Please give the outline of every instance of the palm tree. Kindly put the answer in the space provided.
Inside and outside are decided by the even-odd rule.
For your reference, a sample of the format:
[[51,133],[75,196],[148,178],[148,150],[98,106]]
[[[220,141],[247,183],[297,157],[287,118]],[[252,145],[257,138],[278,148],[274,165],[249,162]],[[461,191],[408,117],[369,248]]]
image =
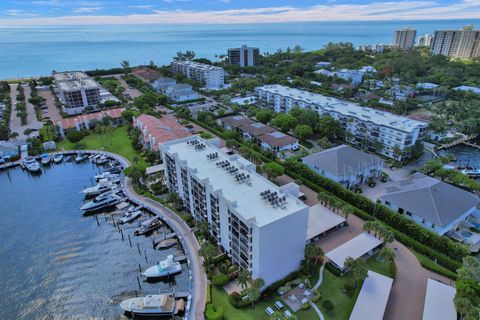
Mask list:
[[354,281],[354,288],[356,288],[359,280],[364,279],[368,274],[368,270],[366,262],[364,259],[353,259],[352,257],[348,257],[345,259],[344,266],[346,270],[353,275]]
[[253,307],[255,302],[259,299],[261,294],[259,289],[255,287],[251,287],[247,289],[246,288],[245,292],[248,296],[252,304],[252,309]]
[[239,274],[237,278],[237,280],[240,285],[243,289],[246,289],[247,287],[248,281],[249,283],[251,279],[251,275],[250,272],[246,269],[242,269]]
[[201,245],[199,251],[198,250],[199,255],[203,256],[205,264],[204,265],[206,269],[210,269],[209,268],[212,262],[212,260],[216,252],[216,247],[215,249],[214,245],[207,241],[204,241]]
[[16,132],[13,132],[9,134],[9,138],[16,141],[18,136],[20,135]]
[[394,261],[395,255],[394,251],[390,248],[386,247],[383,247],[380,251],[377,258],[383,261],[382,269],[384,268],[385,264],[390,263],[391,263]]
[[263,278],[258,278],[253,280],[251,280],[251,284],[253,288],[254,287],[260,290],[263,286],[264,288],[265,282]]
[[363,225],[363,230],[370,234],[370,232],[374,230],[375,225],[373,221],[366,221]]
[[130,62],[127,60],[123,60],[121,63],[121,65],[124,70],[125,75],[127,75],[129,73],[130,69]]
[[306,261],[307,263],[307,270],[309,270],[309,263],[311,260],[315,260],[315,265],[317,265],[318,261],[323,261],[324,254],[323,249],[313,244],[308,244],[305,248],[304,252]]
[[275,320],[279,320],[283,319],[283,315],[281,311],[277,310],[273,310],[275,311],[270,315],[271,318]]

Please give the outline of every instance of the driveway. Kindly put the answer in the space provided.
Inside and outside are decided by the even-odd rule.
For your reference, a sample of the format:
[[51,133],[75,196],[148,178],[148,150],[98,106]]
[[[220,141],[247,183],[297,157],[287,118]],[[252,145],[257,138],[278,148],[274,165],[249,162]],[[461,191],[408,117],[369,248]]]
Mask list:
[[129,86],[126,82],[122,77],[122,75],[114,75],[113,77],[119,81],[121,86],[125,88],[125,93],[129,95],[131,99],[133,99],[142,95],[143,95],[142,92],[135,88]]

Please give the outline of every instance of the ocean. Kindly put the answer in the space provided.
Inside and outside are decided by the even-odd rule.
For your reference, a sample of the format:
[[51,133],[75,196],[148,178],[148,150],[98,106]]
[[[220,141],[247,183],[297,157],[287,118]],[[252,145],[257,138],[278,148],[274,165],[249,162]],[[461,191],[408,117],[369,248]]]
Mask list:
[[320,49],[329,42],[351,42],[356,46],[363,44],[391,43],[394,30],[408,26],[417,29],[417,35],[429,33],[439,29],[458,29],[468,24],[480,25],[480,19],[470,20],[377,21],[281,23],[255,24],[201,25],[145,25],[22,27],[0,27],[0,79],[4,79],[48,75],[53,71],[106,69],[120,66],[122,60],[129,60],[132,65],[146,64],[153,60],[158,65],[168,64],[178,51],[192,50],[196,52],[196,56],[215,60],[220,55],[226,54],[228,47],[237,47],[243,44],[259,47],[263,53],[274,52],[279,48],[285,49],[299,45],[306,50]]
[[[135,290],[139,290],[136,276],[140,276],[142,289],[138,296],[163,292],[188,291],[189,285],[187,264],[182,264],[182,273],[169,280],[152,283],[142,281],[138,265],[144,270],[170,254],[178,254],[180,250],[174,247],[163,251],[153,250],[151,237],[132,236],[139,222],[122,225],[124,240],[112,224],[111,216],[106,222],[104,214],[98,214],[98,224],[94,216],[85,217],[79,209],[83,202],[83,196],[78,192],[91,184],[91,178],[100,170],[89,162],[81,164],[67,163],[47,167],[41,175],[31,175],[19,168],[0,171],[0,236],[2,240],[0,247],[0,319],[127,319],[118,305],[123,299],[135,297]],[[131,236],[132,248],[129,244],[127,236]],[[147,254],[148,263],[144,257],[144,249]],[[137,242],[142,254],[138,253]],[[164,233],[170,231],[162,227]]]

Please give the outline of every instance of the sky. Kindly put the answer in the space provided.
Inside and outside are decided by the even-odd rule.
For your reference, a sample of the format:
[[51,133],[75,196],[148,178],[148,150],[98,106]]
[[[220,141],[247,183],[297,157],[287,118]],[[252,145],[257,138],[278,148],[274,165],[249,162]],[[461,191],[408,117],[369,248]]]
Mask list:
[[0,0],[0,26],[17,25],[21,26],[38,25],[81,25],[104,24],[168,24],[191,23],[251,23],[274,22],[323,21],[372,20],[419,20],[442,19],[480,19],[480,0],[389,0],[385,1],[375,0]]

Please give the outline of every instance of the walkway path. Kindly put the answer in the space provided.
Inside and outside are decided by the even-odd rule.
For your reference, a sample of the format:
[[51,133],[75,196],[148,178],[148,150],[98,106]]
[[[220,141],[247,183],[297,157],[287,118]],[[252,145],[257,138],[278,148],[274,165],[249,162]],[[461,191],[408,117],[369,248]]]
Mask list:
[[323,281],[323,272],[325,267],[325,263],[324,265],[323,263],[319,271],[319,278],[317,282],[313,287],[312,289],[314,290],[319,288],[321,284]]
[[315,303],[312,303],[311,305],[313,309],[317,312],[317,314],[321,320],[324,320],[324,317],[322,313],[318,307]]
[[[177,234],[182,243],[184,249],[187,256],[190,269],[191,300],[190,313],[185,319],[198,320],[204,319],[204,315],[206,299],[207,278],[202,269],[203,262],[203,258],[199,256],[198,251],[200,247],[198,242],[195,236],[185,221],[172,211],[161,204],[151,199],[139,195],[134,191],[131,179],[126,177],[124,190],[127,197],[132,201],[143,206],[162,218]],[[82,150],[82,152],[95,153],[102,153],[118,160],[125,168],[131,165],[128,160],[118,155],[113,153],[95,150]]]

